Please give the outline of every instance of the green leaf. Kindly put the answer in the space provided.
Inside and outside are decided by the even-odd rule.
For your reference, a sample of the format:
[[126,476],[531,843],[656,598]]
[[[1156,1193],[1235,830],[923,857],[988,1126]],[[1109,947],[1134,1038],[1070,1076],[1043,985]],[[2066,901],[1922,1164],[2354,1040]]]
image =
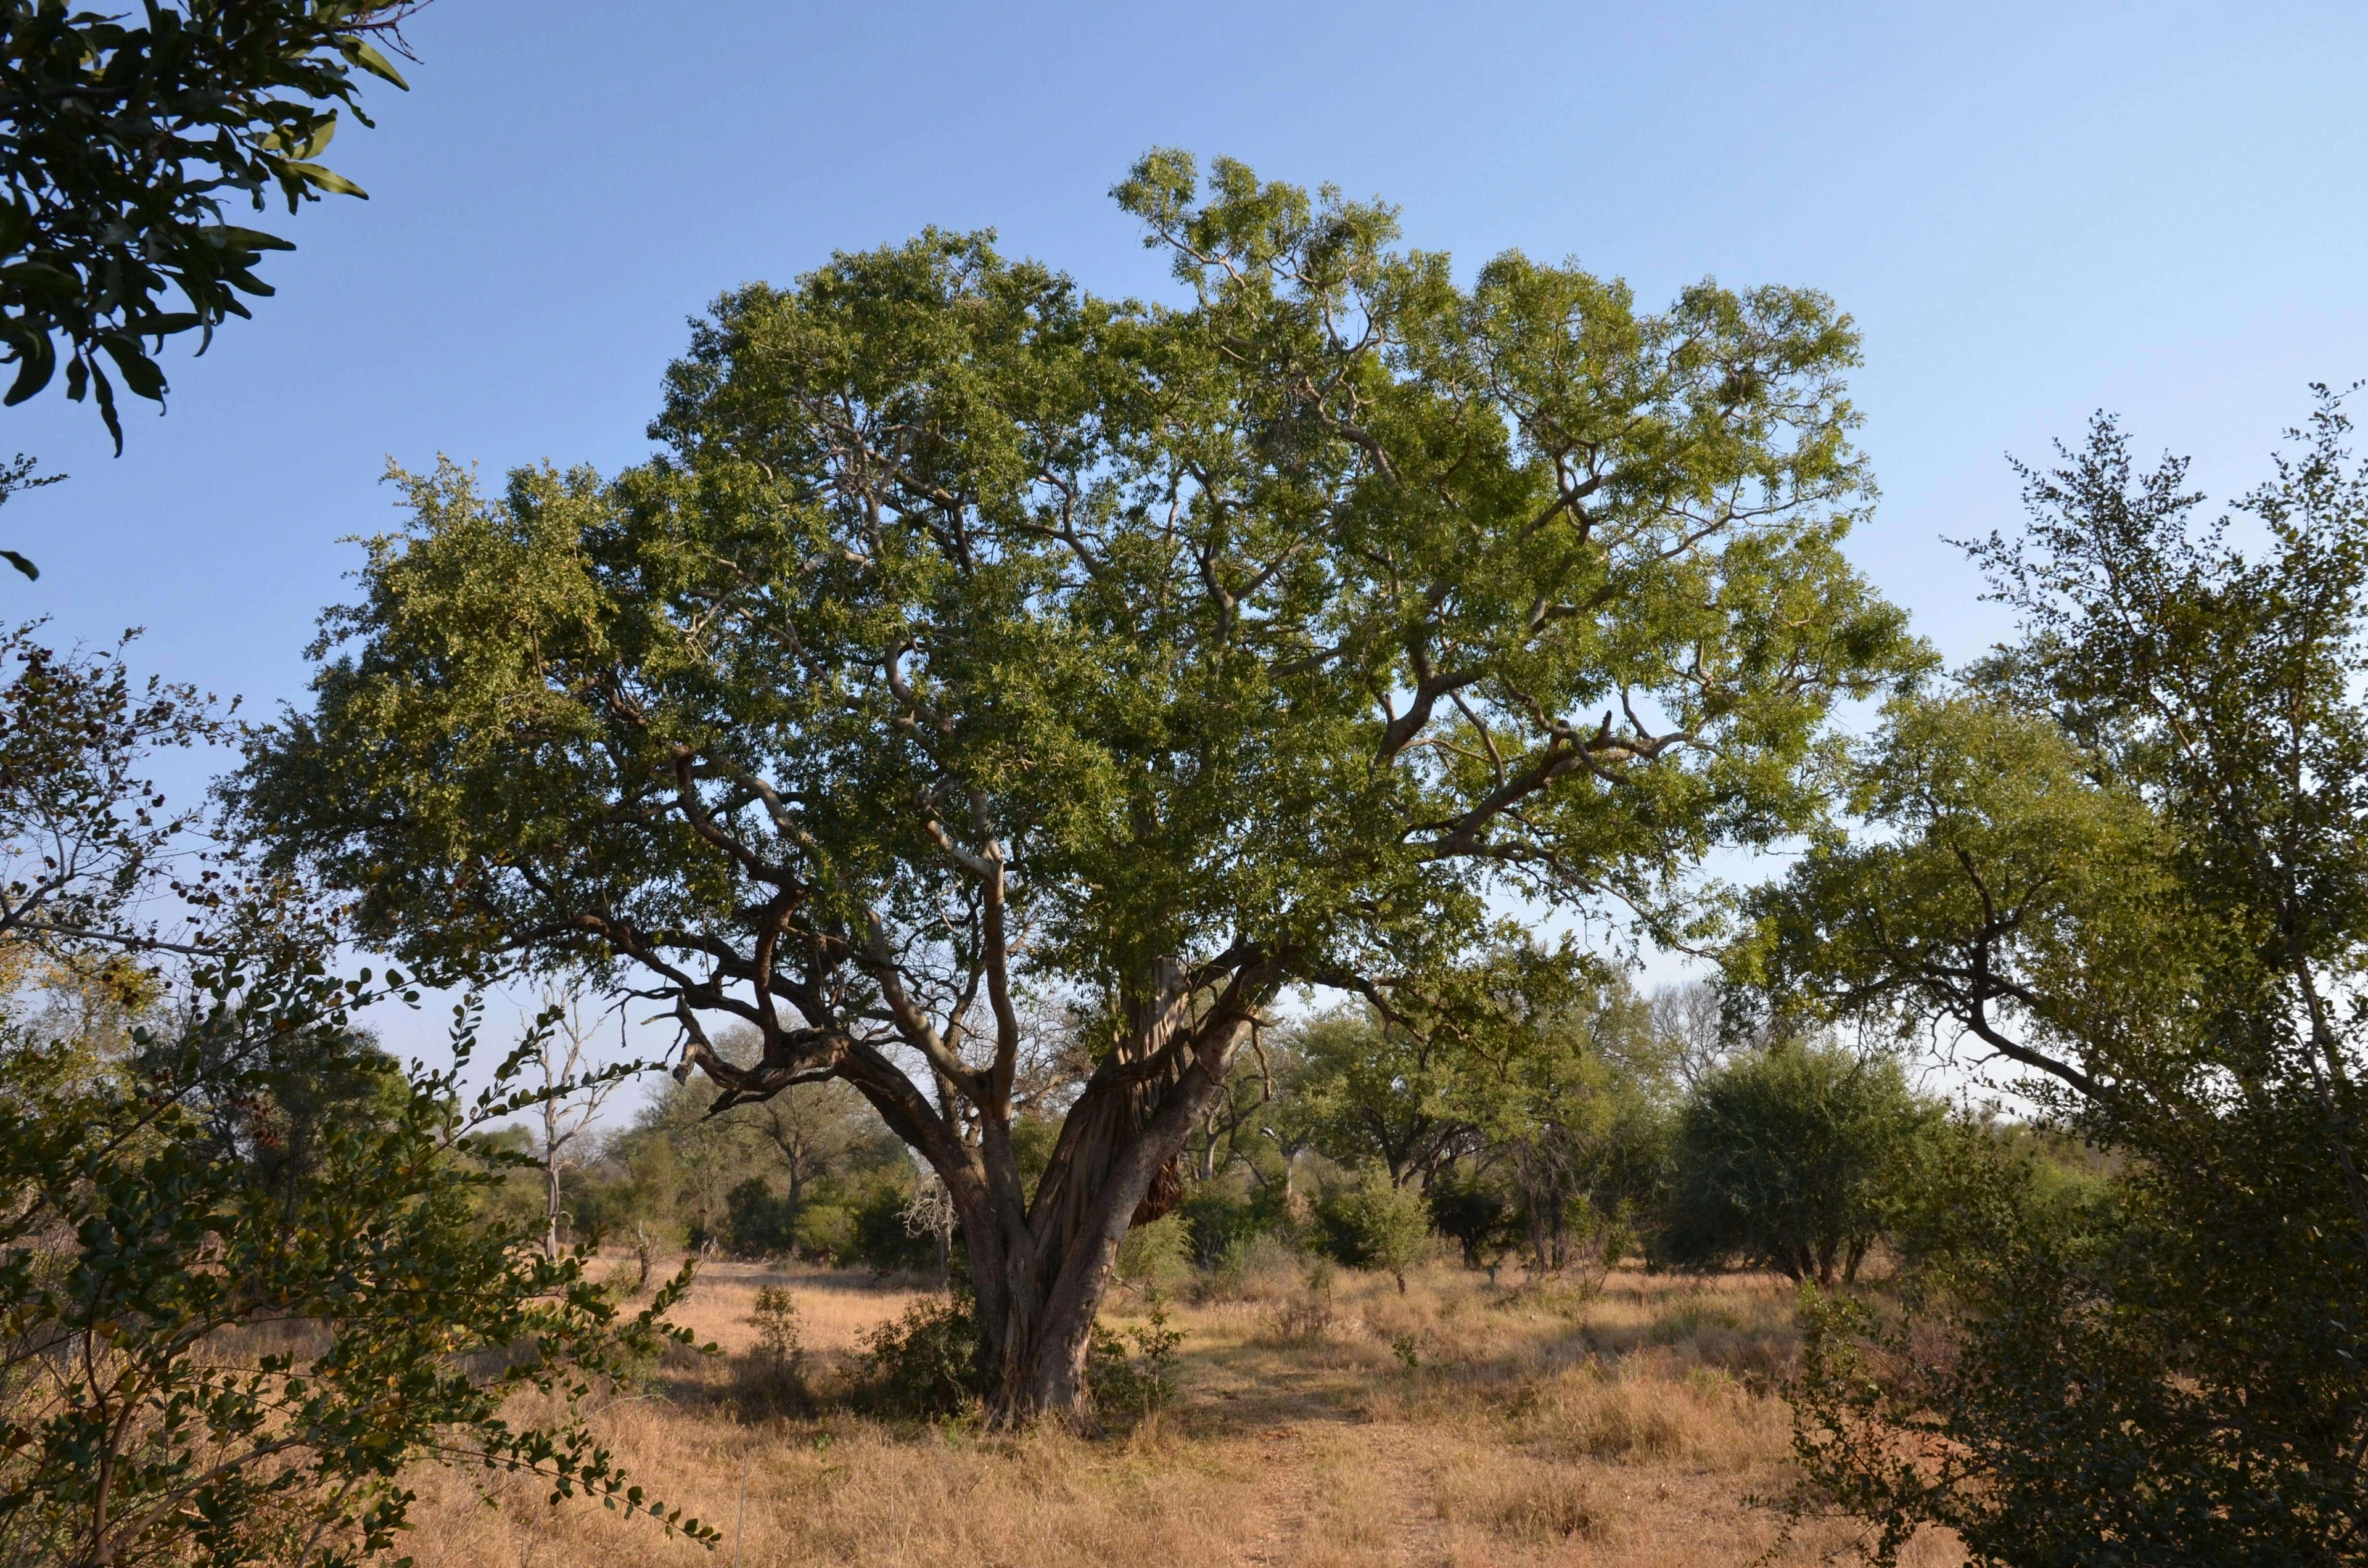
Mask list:
[[39,335],[19,348],[19,370],[6,397],[0,399],[0,405],[13,406],[37,394],[48,384],[55,372],[55,350],[46,335]]
[[78,280],[73,274],[41,263],[20,262],[0,267],[0,287],[11,294],[20,295],[28,291],[36,291],[53,297],[71,297],[78,288]]
[[128,324],[127,330],[138,337],[161,337],[197,328],[204,324],[204,318],[194,312],[164,312],[142,317]]
[[358,39],[351,39],[342,43],[341,47],[347,57],[367,71],[403,90],[408,90],[408,84],[383,56],[370,44]]
[[136,395],[154,401],[162,402],[166,390],[166,381],[161,370],[134,338],[111,334],[98,340],[122,373],[127,387]]
[[251,252],[294,250],[293,243],[267,233],[233,225],[219,224],[205,226],[198,231],[199,237],[220,249],[236,248]]
[[310,184],[333,193],[349,195],[367,199],[367,192],[357,184],[321,165],[308,162],[290,161],[284,165],[285,172],[298,175]]
[[38,580],[40,574],[38,567],[27,558],[15,551],[0,550],[0,560],[4,560],[29,580]]
[[317,125],[313,133],[302,148],[291,149],[295,156],[305,159],[316,159],[333,141],[336,130],[337,117],[333,111]]

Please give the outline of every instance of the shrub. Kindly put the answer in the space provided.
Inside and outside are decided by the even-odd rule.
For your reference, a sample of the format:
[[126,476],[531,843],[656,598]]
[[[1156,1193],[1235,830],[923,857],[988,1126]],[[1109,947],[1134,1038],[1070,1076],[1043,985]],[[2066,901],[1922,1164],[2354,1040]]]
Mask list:
[[1310,1265],[1301,1290],[1276,1306],[1268,1315],[1269,1336],[1277,1343],[1288,1346],[1315,1345],[1328,1336],[1338,1321],[1332,1295],[1332,1271],[1329,1260],[1319,1257]]
[[1487,1269],[1492,1278],[1504,1257],[1520,1244],[1526,1230],[1519,1203],[1502,1186],[1481,1176],[1449,1171],[1435,1178],[1429,1196],[1432,1225],[1443,1235],[1457,1244],[1466,1267]]
[[[307,981],[214,974],[209,1008],[171,1041],[137,1036],[129,1060],[0,1033],[0,1562],[225,1568],[265,1562],[350,1562],[392,1546],[413,1497],[396,1478],[414,1459],[463,1457],[636,1511],[659,1511],[620,1476],[583,1420],[581,1403],[598,1381],[625,1379],[666,1339],[688,1339],[660,1318],[689,1287],[688,1270],[628,1318],[573,1257],[548,1258],[526,1226],[486,1214],[480,1199],[512,1166],[454,1155],[461,1136],[535,1102],[518,1089],[516,1055],[472,1102],[461,1098],[475,1017],[461,1008],[448,1072],[409,1074],[355,1039],[341,1017],[362,994],[317,976]],[[548,1417],[514,1426],[513,1394],[549,1395]],[[321,1101],[324,1082],[366,1080],[371,1093]],[[662,1517],[703,1540],[715,1533],[669,1509]]]
[[936,1237],[915,1229],[908,1213],[913,1194],[910,1186],[882,1179],[871,1184],[852,1211],[852,1246],[847,1262],[871,1269],[876,1275],[933,1275],[938,1266]]
[[1230,1243],[1211,1268],[1203,1289],[1209,1296],[1218,1299],[1236,1299],[1255,1293],[1270,1294],[1282,1288],[1296,1270],[1296,1256],[1281,1238],[1267,1231],[1238,1237]]
[[788,1289],[767,1285],[757,1291],[749,1322],[757,1330],[757,1354],[763,1358],[786,1368],[797,1365],[803,1358],[797,1307]]
[[882,1172],[853,1182],[821,1182],[796,1212],[790,1239],[799,1251],[839,1267],[868,1267],[878,1276],[934,1273],[937,1262],[934,1237],[915,1234],[907,1223],[905,1211],[912,1187]]
[[[1121,1414],[1147,1417],[1157,1414],[1174,1395],[1182,1332],[1169,1326],[1164,1301],[1155,1293],[1150,1300],[1149,1322],[1130,1331],[1124,1337],[1097,1323],[1088,1342],[1087,1378],[1096,1413],[1104,1416]],[[1135,1348],[1133,1355],[1126,1346],[1131,1338]]]
[[1565,1203],[1559,1229],[1563,1238],[1564,1276],[1576,1275],[1575,1286],[1590,1298],[1600,1292],[1608,1275],[1636,1244],[1636,1233],[1625,1202],[1607,1213],[1587,1194],[1577,1194]]
[[974,1408],[984,1391],[978,1361],[978,1333],[973,1298],[959,1292],[948,1297],[914,1301],[898,1320],[880,1325],[866,1336],[863,1357],[874,1402],[886,1413],[925,1419],[963,1415]]
[[793,1247],[792,1209],[785,1197],[775,1195],[762,1177],[750,1177],[734,1186],[726,1195],[726,1217],[723,1241],[731,1255],[744,1258],[762,1258],[784,1255]]
[[748,1322],[757,1333],[757,1344],[744,1359],[739,1377],[743,1403],[768,1413],[801,1409],[808,1403],[803,1373],[804,1354],[796,1304],[788,1289],[767,1285],[758,1289]]
[[1792,1040],[1743,1058],[1702,1082],[1684,1109],[1656,1260],[1689,1267],[1717,1267],[1738,1259],[1779,1270],[1793,1279],[1851,1278],[1884,1226],[1920,1144],[1936,1133],[1944,1108],[1914,1094],[1896,1060],[1856,1055],[1828,1044]]
[[1132,1226],[1122,1239],[1115,1267],[1117,1280],[1138,1290],[1156,1294],[1178,1287],[1190,1278],[1190,1233],[1182,1214],[1171,1213],[1157,1220]]
[[854,1211],[842,1202],[810,1199],[798,1210],[792,1228],[793,1248],[803,1256],[842,1267],[852,1264],[856,1248],[857,1227]]
[[1272,1219],[1252,1201],[1215,1183],[1201,1183],[1193,1187],[1175,1211],[1188,1233],[1190,1257],[1201,1268],[1215,1268],[1227,1252],[1254,1234],[1272,1229]]
[[1330,1188],[1317,1203],[1316,1216],[1326,1251],[1335,1260],[1351,1267],[1380,1268],[1392,1274],[1402,1294],[1406,1288],[1405,1272],[1423,1256],[1429,1246],[1430,1214],[1419,1193],[1410,1187],[1393,1186],[1385,1172],[1369,1168],[1354,1181]]

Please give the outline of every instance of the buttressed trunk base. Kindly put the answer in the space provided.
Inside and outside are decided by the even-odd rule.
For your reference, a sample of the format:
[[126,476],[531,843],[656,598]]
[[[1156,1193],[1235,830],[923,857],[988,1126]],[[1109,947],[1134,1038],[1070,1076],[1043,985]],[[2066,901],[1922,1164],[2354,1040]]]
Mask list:
[[1050,1416],[1083,1424],[1092,1420],[1086,1367],[1095,1319],[1114,1275],[1120,1245],[1130,1226],[1151,1222],[1171,1211],[1182,1197],[1181,1153],[1190,1130],[1222,1089],[1247,1018],[1192,1017],[1183,967],[1173,960],[1156,963],[1147,994],[1127,1006],[1125,1037],[1098,1066],[1068,1116],[1033,1201],[1017,1220],[994,1201],[997,1184],[988,1182],[983,1202],[965,1213],[965,1238],[972,1250],[990,1419],[1002,1426]]

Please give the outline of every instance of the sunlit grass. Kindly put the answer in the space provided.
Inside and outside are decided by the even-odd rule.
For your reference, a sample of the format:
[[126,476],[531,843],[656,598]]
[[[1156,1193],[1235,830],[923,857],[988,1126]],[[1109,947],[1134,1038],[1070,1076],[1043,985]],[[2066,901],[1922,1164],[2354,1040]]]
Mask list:
[[[598,1568],[738,1561],[746,1567],[1008,1565],[1012,1568],[1209,1568],[1214,1564],[1593,1564],[1691,1568],[1750,1563],[1778,1543],[1782,1517],[1762,1503],[1789,1485],[1789,1418],[1778,1389],[1795,1352],[1790,1287],[1768,1277],[1731,1276],[1706,1282],[1620,1272],[1591,1300],[1571,1290],[1500,1290],[1444,1266],[1417,1272],[1402,1296],[1389,1278],[1342,1272],[1331,1283],[1323,1331],[1295,1339],[1275,1334],[1276,1312],[1307,1292],[1295,1275],[1249,1281],[1242,1299],[1168,1304],[1185,1337],[1179,1397],[1157,1420],[1091,1439],[1052,1429],[1008,1438],[951,1426],[894,1426],[831,1408],[830,1390],[852,1376],[863,1333],[900,1313],[916,1294],[845,1274],[712,1265],[680,1317],[724,1354],[673,1359],[645,1389],[602,1410],[599,1430],[641,1481],[727,1532],[715,1559],[646,1525],[579,1506],[552,1509],[523,1483],[495,1488],[498,1511],[478,1506],[465,1477],[423,1475],[420,1530],[404,1546],[427,1568]],[[791,1288],[820,1405],[811,1414],[751,1417],[733,1381],[755,1335],[746,1320],[760,1284]],[[1847,1540],[1838,1526],[1811,1521],[1770,1561],[1818,1563]],[[1960,1561],[1950,1542],[1924,1539],[1907,1559],[1916,1568],[1944,1568]],[[1117,1327],[1139,1321],[1144,1303],[1121,1297],[1107,1319]]]

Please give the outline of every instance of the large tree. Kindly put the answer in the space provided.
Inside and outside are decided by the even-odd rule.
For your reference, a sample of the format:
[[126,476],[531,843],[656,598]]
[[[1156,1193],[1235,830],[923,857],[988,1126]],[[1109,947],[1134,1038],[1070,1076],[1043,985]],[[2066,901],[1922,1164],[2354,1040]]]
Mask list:
[[1982,1182],[1941,1170],[1967,1233],[1908,1278],[1909,1323],[1895,1331],[1841,1309],[1812,1335],[1802,1450],[1812,1476],[1884,1527],[1886,1552],[1924,1522],[1949,1526],[1982,1564],[2356,1563],[2368,1559],[2368,1341],[2359,1306],[2368,1296],[2368,711],[2358,676],[2368,652],[2368,474],[2347,453],[2348,419],[2324,392],[2314,422],[2233,519],[2202,522],[2180,460],[2142,473],[2111,420],[2050,472],[2026,471],[2029,528],[1975,549],[2025,634],[1974,671],[1957,694],[1900,705],[1857,769],[1857,805],[1880,831],[1819,847],[1760,898],[1761,922],[1738,967],[1787,1003],[1939,1036],[1998,1062],[2061,1125],[2115,1154],[2107,1211],[2074,1218],[2012,1199],[2031,1179],[2004,1161]]
[[[1837,548],[1867,498],[1840,376],[1857,353],[1850,322],[1813,291],[1693,286],[1663,313],[1640,312],[1623,284],[1506,254],[1460,287],[1445,256],[1396,250],[1391,210],[1304,192],[1163,151],[1142,161],[1116,194],[1175,265],[1180,303],[1103,300],[977,237],[935,233],[723,298],[669,375],[656,459],[618,476],[522,471],[494,498],[454,466],[407,481],[411,526],[371,545],[359,603],[328,616],[313,704],[257,737],[238,794],[251,826],[353,897],[365,929],[425,963],[613,966],[676,1012],[688,1056],[734,1103],[826,1076],[851,1082],[942,1179],[959,1216],[997,1415],[1081,1410],[1087,1333],[1128,1224],[1174,1201],[1177,1157],[1277,994],[1298,983],[1390,998],[1479,941],[1492,894],[1680,921],[1685,874],[1712,846],[1790,833],[1817,808],[1809,779],[1827,708],[1918,662],[1899,613],[1872,597]],[[1013,1153],[1014,1083],[1026,1051],[1020,994],[1031,983],[1097,998],[1096,1054],[1030,1199]],[[709,1044],[713,1019],[754,1026],[762,1058],[738,1066]]]

